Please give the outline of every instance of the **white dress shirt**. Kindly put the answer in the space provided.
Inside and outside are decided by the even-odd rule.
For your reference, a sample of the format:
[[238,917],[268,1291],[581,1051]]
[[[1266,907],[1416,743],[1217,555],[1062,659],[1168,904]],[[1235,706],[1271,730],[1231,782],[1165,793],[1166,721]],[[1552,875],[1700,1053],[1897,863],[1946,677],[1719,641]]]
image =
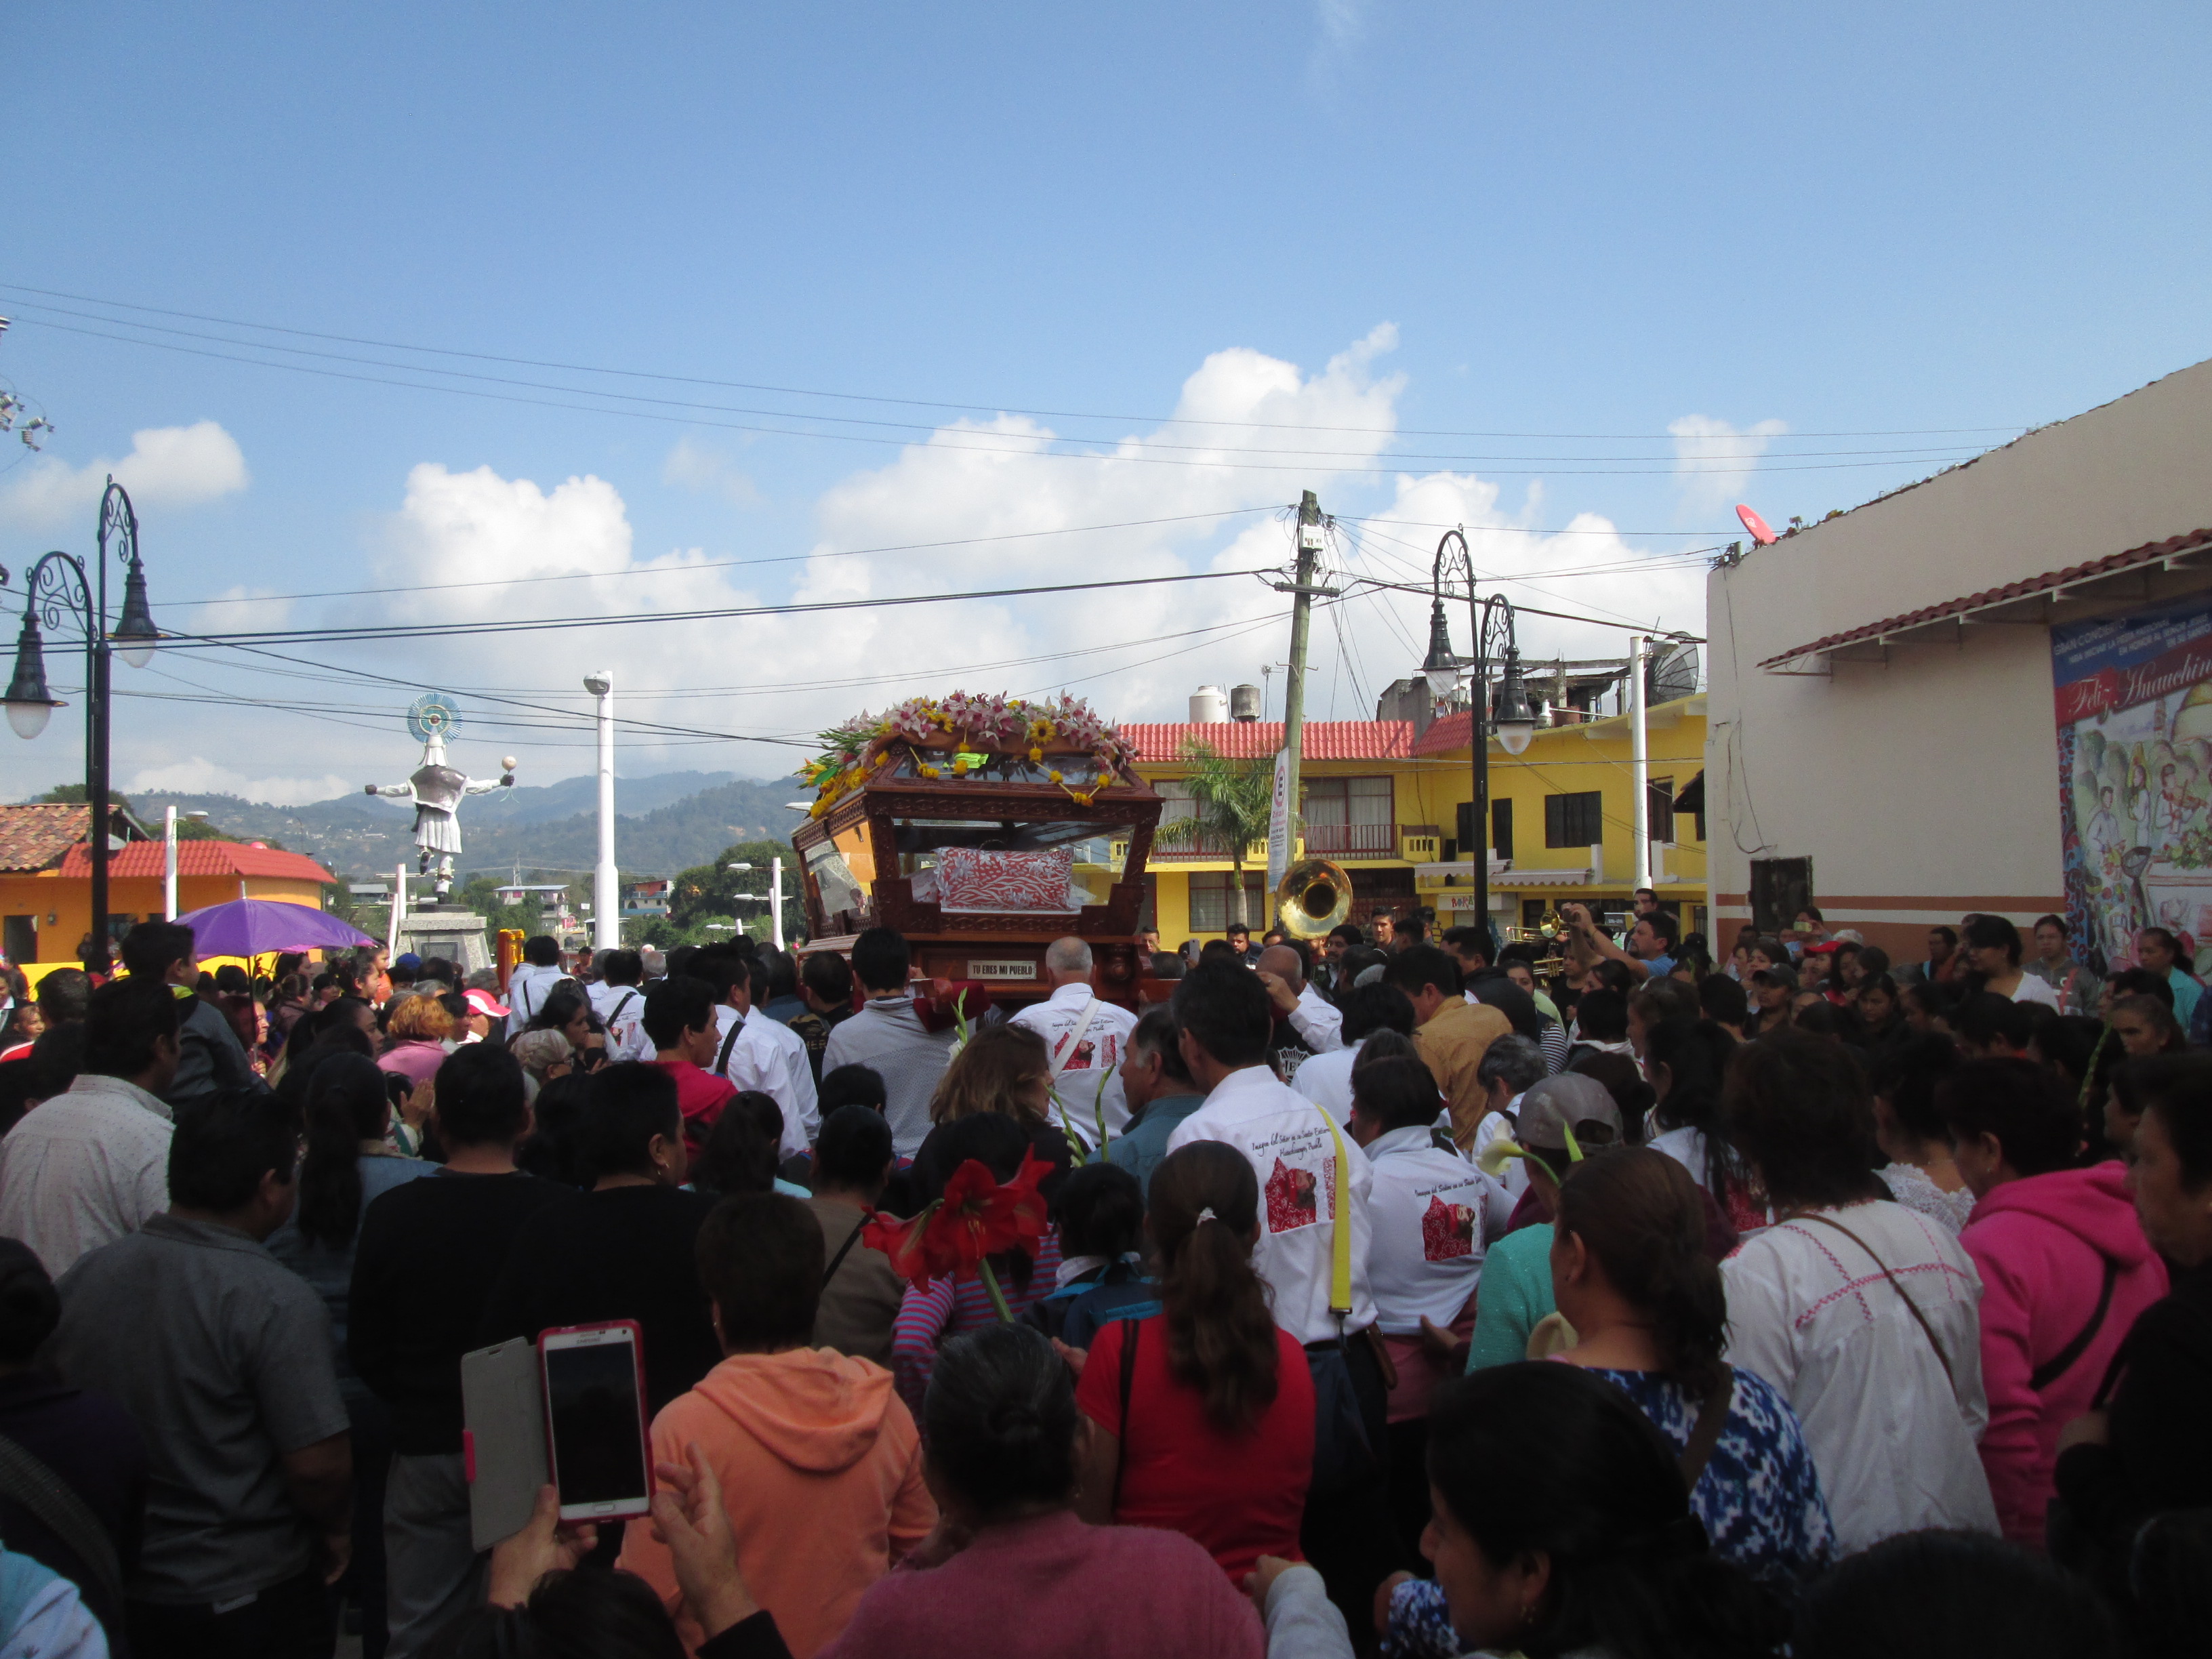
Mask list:
[[1893,1202],[1874,1201],[1826,1212],[1864,1242],[1909,1292],[1943,1349],[1943,1358],[1867,1250],[1820,1221],[1802,1218],[1765,1228],[1722,1264],[1729,1316],[1728,1362],[1755,1372],[1782,1390],[1797,1413],[1830,1504],[1840,1551],[1851,1554],[1899,1532],[1943,1528],[1998,1534],[1999,1525],[1977,1444],[1987,1423],[1978,1311],[1983,1284],[1960,1242],[1931,1218]]
[[1296,1004],[1286,1018],[1291,1026],[1317,1055],[1342,1050],[1342,1012],[1325,1000],[1310,984],[1302,986]]
[[[1088,1144],[1097,1139],[1097,1116],[1103,1105],[1109,1135],[1118,1136],[1126,1127],[1129,1115],[1119,1070],[1137,1019],[1126,1009],[1098,998],[1087,984],[1079,982],[1059,986],[1046,1000],[1024,1008],[1008,1020],[1043,1036],[1057,1073],[1055,1114],[1064,1107],[1067,1122]],[[1099,1073],[1110,1066],[1112,1071],[1100,1092]]]
[[[775,1099],[784,1116],[779,1157],[786,1159],[806,1152],[819,1134],[818,1098],[803,1040],[787,1027],[757,1010],[741,1017],[734,1007],[724,1004],[717,1007],[717,1073],[728,1079],[738,1090],[763,1092]],[[734,1025],[738,1032],[735,1042],[727,1040]]]
[[56,1280],[82,1255],[141,1227],[148,1218],[167,1208],[167,1167],[173,1131],[169,1105],[122,1078],[83,1073],[63,1092],[27,1114],[0,1141],[0,1234],[27,1243]]
[[593,1010],[605,1026],[608,1061],[654,1060],[657,1050],[642,1026],[646,995],[641,987],[615,985],[603,981],[588,986],[586,994]]
[[1302,1096],[1328,1112],[1340,1126],[1349,1125],[1352,1105],[1351,1073],[1365,1039],[1307,1059],[1298,1066],[1291,1085]]
[[1252,1256],[1255,1269],[1273,1291],[1274,1322],[1303,1345],[1329,1340],[1376,1322],[1376,1307],[1370,1284],[1370,1196],[1374,1179],[1373,1166],[1347,1137],[1341,1137],[1350,1194],[1352,1308],[1341,1328],[1329,1305],[1337,1216],[1335,1166],[1340,1136],[1323,1111],[1274,1078],[1264,1065],[1239,1069],[1223,1079],[1200,1109],[1176,1126],[1168,1139],[1168,1154],[1194,1141],[1213,1140],[1234,1146],[1250,1162],[1260,1185],[1261,1234]]
[[1380,1328],[1388,1335],[1419,1335],[1424,1316],[1446,1328],[1453,1322],[1474,1291],[1484,1259],[1486,1233],[1491,1216],[1501,1206],[1510,1212],[1503,1188],[1461,1156],[1437,1149],[1429,1126],[1387,1131],[1363,1149],[1375,1172],[1370,1208],[1373,1228],[1370,1273]]

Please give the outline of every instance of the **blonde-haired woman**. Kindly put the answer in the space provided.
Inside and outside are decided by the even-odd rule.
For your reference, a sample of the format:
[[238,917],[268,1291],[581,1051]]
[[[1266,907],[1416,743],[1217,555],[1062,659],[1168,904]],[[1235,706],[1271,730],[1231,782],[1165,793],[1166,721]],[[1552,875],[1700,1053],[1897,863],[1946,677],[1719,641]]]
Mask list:
[[1054,1198],[1073,1161],[1068,1138],[1053,1115],[1053,1074],[1044,1038],[1026,1027],[999,1023],[978,1030],[956,1055],[939,1080],[928,1107],[933,1129],[917,1152],[914,1162],[915,1189],[923,1200],[940,1192],[952,1169],[940,1166],[944,1130],[963,1119],[988,1112],[1011,1117],[1029,1137],[1035,1156],[1055,1168],[1041,1186],[1048,1199]]

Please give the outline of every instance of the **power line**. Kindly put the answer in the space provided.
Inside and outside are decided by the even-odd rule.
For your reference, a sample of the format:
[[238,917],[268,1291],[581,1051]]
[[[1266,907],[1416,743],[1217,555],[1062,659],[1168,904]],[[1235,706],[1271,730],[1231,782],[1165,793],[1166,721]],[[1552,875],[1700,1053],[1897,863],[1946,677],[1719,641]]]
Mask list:
[[618,578],[626,581],[637,577],[807,562],[816,558],[849,557],[957,547],[1224,518],[1273,511],[1273,507],[1264,505],[1099,525],[970,537],[937,541],[757,558],[710,561],[659,567],[633,567],[619,571],[574,573],[445,583],[410,584],[385,587],[319,591],[289,594],[219,596],[212,599],[165,601],[165,605],[195,607],[249,603],[270,603],[338,597],[347,598],[507,586],[526,580],[532,584]]
[[1261,569],[1240,569],[954,592],[715,608],[684,611],[538,618],[502,622],[435,623],[288,630],[258,630],[248,635],[163,635],[166,648],[244,646],[252,641],[276,641],[295,644],[396,639],[416,640],[544,632],[594,627],[739,619],[765,616],[801,614],[1047,594],[1059,594],[1268,575],[1274,573]]
[[[1678,463],[1657,466],[1515,467],[1494,465],[1480,457],[1376,453],[1346,465],[1304,458],[1256,462],[1209,459],[1219,450],[1190,457],[1127,453],[1128,443],[1143,441],[1041,434],[1032,441],[1012,444],[955,442],[941,427],[931,429],[921,447],[947,452],[1016,455],[1054,459],[1250,471],[1362,475],[1384,470],[1386,461],[1430,460],[1449,465],[1479,465],[1491,476],[1571,477],[1597,476],[1677,476],[1686,470]],[[902,447],[916,443],[914,438],[808,430],[635,409],[617,408],[356,373],[240,355],[32,319],[37,326],[156,349],[352,382],[659,422],[835,442]],[[1740,470],[1765,473],[1860,469],[1905,465],[1898,459],[1761,465],[1748,457]],[[1913,452],[1918,465],[1949,465],[1972,457],[1969,451]],[[1051,443],[1109,443],[1117,446],[1110,453],[1051,448]],[[562,387],[582,397],[614,395]],[[1301,452],[1253,452],[1299,457]],[[1199,446],[1149,446],[1200,449]]]
[[[1151,424],[1349,433],[1378,435],[1622,441],[1674,440],[1676,434],[1604,434],[1378,428],[1278,422],[1227,422],[1195,417],[1134,416],[862,394],[566,362],[414,344],[255,322],[11,283],[0,283],[8,291],[254,331],[372,348],[522,367],[834,400],[981,413]],[[1933,428],[1819,431],[1777,436],[1813,438],[1961,435],[2026,430],[2020,423]],[[127,319],[98,319],[128,325]]]

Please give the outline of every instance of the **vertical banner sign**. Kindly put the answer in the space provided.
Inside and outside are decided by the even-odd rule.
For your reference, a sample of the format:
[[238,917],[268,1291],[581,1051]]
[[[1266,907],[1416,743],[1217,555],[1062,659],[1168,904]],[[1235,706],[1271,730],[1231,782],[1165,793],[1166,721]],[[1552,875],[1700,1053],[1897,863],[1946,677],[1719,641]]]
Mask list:
[[1273,895],[1288,870],[1291,859],[1291,812],[1287,750],[1279,750],[1274,769],[1267,846],[1267,895],[1265,902],[1267,915],[1273,915]]
[[2136,964],[2135,938],[2143,927],[2160,926],[2179,936],[2185,950],[2212,954],[2212,600],[2201,597],[2124,617],[2054,626],[2052,639],[2065,890],[2075,951],[2094,969],[2109,974]]

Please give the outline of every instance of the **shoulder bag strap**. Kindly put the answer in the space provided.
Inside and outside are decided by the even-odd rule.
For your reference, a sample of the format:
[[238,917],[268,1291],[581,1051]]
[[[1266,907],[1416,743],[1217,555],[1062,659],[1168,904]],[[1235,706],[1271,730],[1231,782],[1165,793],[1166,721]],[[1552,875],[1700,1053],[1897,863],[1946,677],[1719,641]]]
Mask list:
[[734,1026],[724,1041],[718,1057],[716,1073],[726,1077],[728,1060],[735,1043],[744,1030],[744,1021],[742,1018],[738,1025]]
[[829,1261],[822,1280],[823,1288],[826,1291],[842,1262],[859,1241],[866,1224],[875,1212],[872,1210],[864,1212],[845,1241]]
[[1686,1489],[1692,1493],[1723,1430],[1734,1393],[1733,1375],[1728,1375],[1702,1405],[1679,1462]]
[[2031,1373],[2029,1388],[2039,1394],[2077,1363],[2093,1343],[2107,1316],[2119,1270],[2117,1262],[2107,1257],[2104,1263],[2102,1285],[2099,1299],[2088,1322],[2068,1344]]
[[105,1528],[82,1498],[45,1462],[12,1437],[0,1435],[0,1494],[19,1503],[82,1562],[109,1609],[121,1609],[124,1601],[122,1575],[115,1548]]
[[1955,1390],[1956,1384],[1952,1364],[1929,1321],[1883,1260],[1852,1231],[1824,1214],[1808,1213],[1792,1219],[1819,1223],[1843,1234],[1867,1254],[1891,1285],[1924,1334],[1942,1366],[1948,1380]]
[[1127,1317],[1117,1322],[1123,1334],[1118,1378],[1120,1415],[1119,1449],[1115,1475],[1113,1497],[1114,1512],[1117,1513],[1121,1471],[1127,1462],[1135,1358],[1141,1321]]
[[1334,1143],[1333,1241],[1329,1307],[1338,1319],[1340,1330],[1352,1308],[1352,1218],[1350,1213],[1350,1174],[1344,1138],[1332,1115],[1316,1104]]

